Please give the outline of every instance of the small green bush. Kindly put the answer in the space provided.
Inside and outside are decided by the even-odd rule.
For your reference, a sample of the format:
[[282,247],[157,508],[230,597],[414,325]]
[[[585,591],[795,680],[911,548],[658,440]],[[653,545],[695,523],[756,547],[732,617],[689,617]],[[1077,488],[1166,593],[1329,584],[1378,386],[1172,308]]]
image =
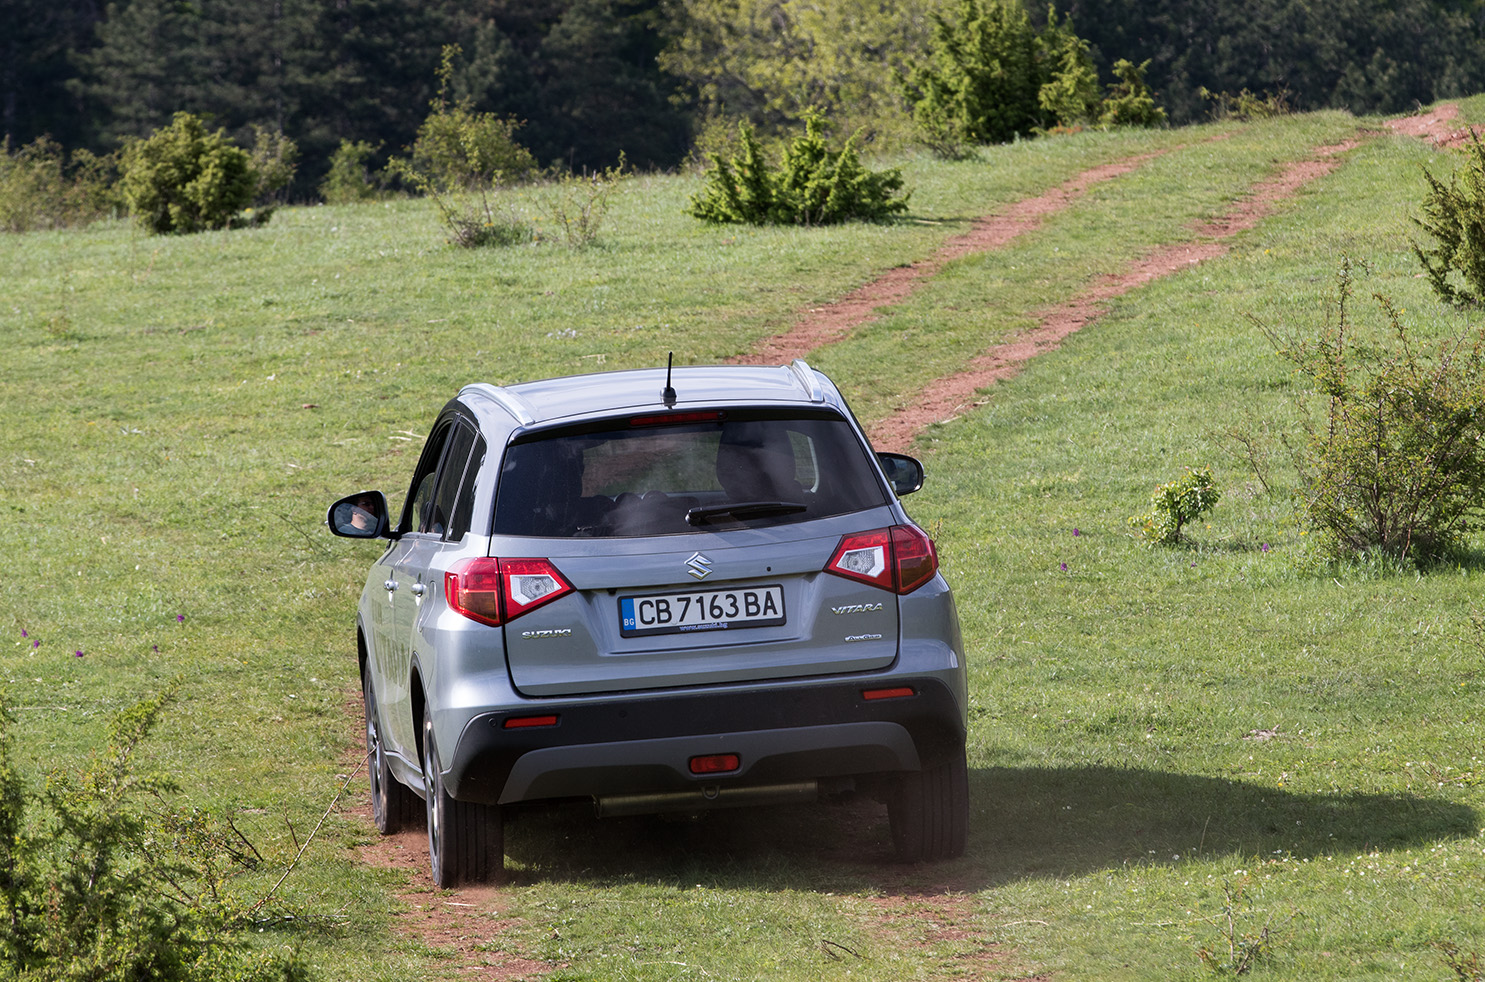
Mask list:
[[1167,118],[1165,110],[1156,105],[1153,96],[1144,80],[1144,74],[1150,63],[1148,59],[1137,67],[1127,59],[1118,59],[1112,69],[1119,81],[1109,85],[1109,94],[1102,105],[1099,121],[1105,127],[1129,126],[1134,127],[1153,127],[1163,125]]
[[877,221],[906,210],[908,194],[901,194],[903,179],[898,168],[872,173],[861,164],[852,138],[838,151],[826,147],[823,119],[815,112],[806,116],[806,132],[786,146],[779,167],[771,167],[752,131],[745,123],[739,123],[739,150],[729,161],[719,154],[711,156],[713,166],[702,191],[691,199],[690,213],[705,221],[720,223],[824,225],[854,220]]
[[1225,92],[1214,92],[1202,86],[1197,93],[1202,99],[1214,103],[1211,112],[1212,119],[1250,121],[1269,119],[1290,114],[1293,110],[1289,102],[1290,94],[1287,88],[1282,87],[1276,91],[1269,91],[1257,96],[1245,88],[1236,94]]
[[11,764],[13,717],[0,697],[0,962],[10,970],[3,977],[48,982],[124,982],[151,979],[173,982],[302,982],[308,974],[295,955],[254,955],[242,940],[246,910],[232,899],[228,878],[250,861],[241,837],[198,811],[173,811],[163,805],[170,781],[135,772],[133,756],[172,695],[174,687],[119,714],[109,726],[109,744],[78,775],[54,771],[39,794],[28,790]]
[[1220,492],[1215,486],[1209,469],[1195,470],[1188,467],[1186,477],[1158,486],[1151,495],[1152,509],[1147,515],[1130,518],[1130,524],[1144,539],[1153,544],[1175,545],[1181,542],[1182,527],[1216,505],[1220,498]]
[[1485,526],[1485,329],[1435,341],[1416,338],[1392,301],[1379,293],[1372,294],[1385,320],[1385,331],[1367,334],[1352,320],[1353,263],[1345,259],[1338,275],[1336,314],[1312,337],[1284,338],[1265,328],[1274,349],[1314,385],[1302,417],[1302,439],[1284,441],[1300,473],[1299,497],[1308,519],[1344,550],[1359,552],[1375,549],[1409,560],[1438,559],[1470,532]]
[[332,155],[328,172],[319,186],[319,192],[326,203],[334,205],[360,202],[373,199],[378,196],[379,190],[369,163],[376,152],[376,148],[366,141],[351,141],[342,139],[337,149]]
[[569,173],[557,175],[538,192],[538,200],[555,228],[560,230],[564,244],[572,248],[586,247],[595,240],[606,218],[610,200],[620,187],[624,174],[625,161],[621,152],[619,164],[613,167],[583,175]]
[[402,172],[415,174],[414,184],[421,190],[430,188],[440,193],[455,191],[476,191],[527,180],[536,172],[536,161],[532,154],[514,140],[521,123],[489,113],[475,112],[468,101],[451,102],[449,95],[454,63],[460,52],[459,45],[446,45],[438,75],[440,83],[438,95],[431,105],[432,111],[419,128],[407,166]]
[[85,150],[74,151],[70,160],[61,145],[46,137],[40,137],[31,143],[12,151],[7,137],[0,145],[0,230],[14,232],[81,225],[113,214],[122,205],[116,187],[116,157],[99,157]]
[[1485,146],[1472,131],[1471,145],[1467,148],[1462,177],[1456,172],[1446,186],[1424,167],[1423,173],[1429,188],[1423,203],[1423,217],[1412,220],[1432,237],[1437,244],[1426,250],[1413,241],[1412,247],[1436,294],[1446,302],[1458,306],[1479,306],[1485,302]]
[[183,234],[263,223],[271,212],[245,213],[258,194],[263,177],[254,167],[252,155],[231,143],[222,130],[209,134],[199,118],[184,112],[175,114],[172,124],[125,146],[121,167],[123,197],[139,223],[154,234]]

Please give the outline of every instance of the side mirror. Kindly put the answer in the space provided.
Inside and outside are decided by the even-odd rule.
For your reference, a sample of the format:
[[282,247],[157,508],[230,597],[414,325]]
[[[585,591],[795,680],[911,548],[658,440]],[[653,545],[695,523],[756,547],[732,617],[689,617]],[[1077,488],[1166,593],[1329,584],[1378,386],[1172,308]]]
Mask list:
[[390,538],[388,502],[381,491],[365,491],[344,497],[333,503],[327,511],[327,525],[332,533],[342,537],[362,539]]
[[924,471],[922,465],[917,459],[904,454],[889,452],[878,452],[876,456],[884,474],[896,495],[901,497],[921,489],[924,482]]

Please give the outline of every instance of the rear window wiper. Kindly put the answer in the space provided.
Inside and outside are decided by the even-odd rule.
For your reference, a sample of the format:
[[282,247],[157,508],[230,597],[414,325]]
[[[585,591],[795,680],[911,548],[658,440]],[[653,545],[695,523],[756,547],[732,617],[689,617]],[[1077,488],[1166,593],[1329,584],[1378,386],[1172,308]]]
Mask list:
[[795,502],[773,501],[751,501],[690,508],[686,514],[686,522],[693,526],[708,524],[718,519],[731,519],[740,521],[756,518],[799,513],[807,510],[807,505]]

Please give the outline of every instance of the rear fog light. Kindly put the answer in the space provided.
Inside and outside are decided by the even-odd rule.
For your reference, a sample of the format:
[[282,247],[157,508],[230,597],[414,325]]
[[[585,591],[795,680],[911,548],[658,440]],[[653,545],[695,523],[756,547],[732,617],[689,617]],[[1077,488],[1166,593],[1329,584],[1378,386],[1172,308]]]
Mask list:
[[735,754],[720,754],[694,757],[688,762],[691,773],[698,775],[704,775],[724,773],[736,771],[740,768],[740,757]]

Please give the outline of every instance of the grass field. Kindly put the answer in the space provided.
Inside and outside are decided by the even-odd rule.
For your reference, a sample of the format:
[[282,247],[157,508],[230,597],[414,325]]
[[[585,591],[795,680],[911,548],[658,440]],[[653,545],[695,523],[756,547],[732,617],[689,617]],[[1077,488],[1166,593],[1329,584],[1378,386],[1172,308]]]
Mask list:
[[[711,228],[682,214],[694,176],[636,177],[616,202],[598,246],[462,252],[445,246],[429,202],[282,209],[265,229],[152,239],[123,224],[1,238],[0,537],[11,563],[0,584],[0,677],[18,711],[17,753],[31,780],[81,759],[101,738],[107,717],[181,674],[184,689],[145,748],[148,766],[173,773],[186,800],[236,813],[274,866],[242,889],[267,889],[356,764],[358,704],[352,610],[376,548],[331,539],[320,521],[331,497],[370,486],[400,497],[431,417],[463,381],[507,382],[586,370],[722,360],[890,268],[923,258],[972,219],[1108,161],[1158,152],[1005,249],[956,261],[884,317],[811,356],[870,421],[1138,255],[1185,239],[1286,162],[1350,137],[1361,141],[1340,164],[1215,260],[1126,294],[1096,323],[918,443],[930,480],[907,506],[935,536],[961,608],[971,669],[971,842],[965,859],[933,868],[888,865],[885,815],[866,807],[737,813],[683,828],[648,819],[597,821],[570,807],[516,815],[507,843],[514,880],[489,898],[482,957],[562,980],[1059,978],[1168,980],[1214,975],[1196,954],[1268,933],[1253,978],[1460,980],[1437,945],[1485,953],[1484,542],[1444,569],[1330,560],[1297,521],[1283,488],[1266,494],[1221,443],[1221,431],[1246,419],[1292,427],[1297,385],[1254,321],[1301,332],[1321,324],[1342,255],[1372,264],[1361,290],[1391,294],[1421,333],[1459,330],[1466,321],[1433,301],[1407,244],[1424,187],[1419,166],[1446,173],[1454,157],[1339,112],[1150,133],[1083,134],[989,149],[967,163],[902,160],[914,197],[904,222],[830,229]],[[409,890],[402,873],[366,866],[355,849],[376,834],[343,805],[283,887],[285,918],[267,925],[262,944],[298,946],[325,979],[466,978],[464,953],[396,930],[396,910],[450,900]],[[1126,522],[1187,465],[1210,465],[1225,496],[1181,548],[1146,549]],[[1485,99],[1474,99],[1464,116],[1485,122]]]

